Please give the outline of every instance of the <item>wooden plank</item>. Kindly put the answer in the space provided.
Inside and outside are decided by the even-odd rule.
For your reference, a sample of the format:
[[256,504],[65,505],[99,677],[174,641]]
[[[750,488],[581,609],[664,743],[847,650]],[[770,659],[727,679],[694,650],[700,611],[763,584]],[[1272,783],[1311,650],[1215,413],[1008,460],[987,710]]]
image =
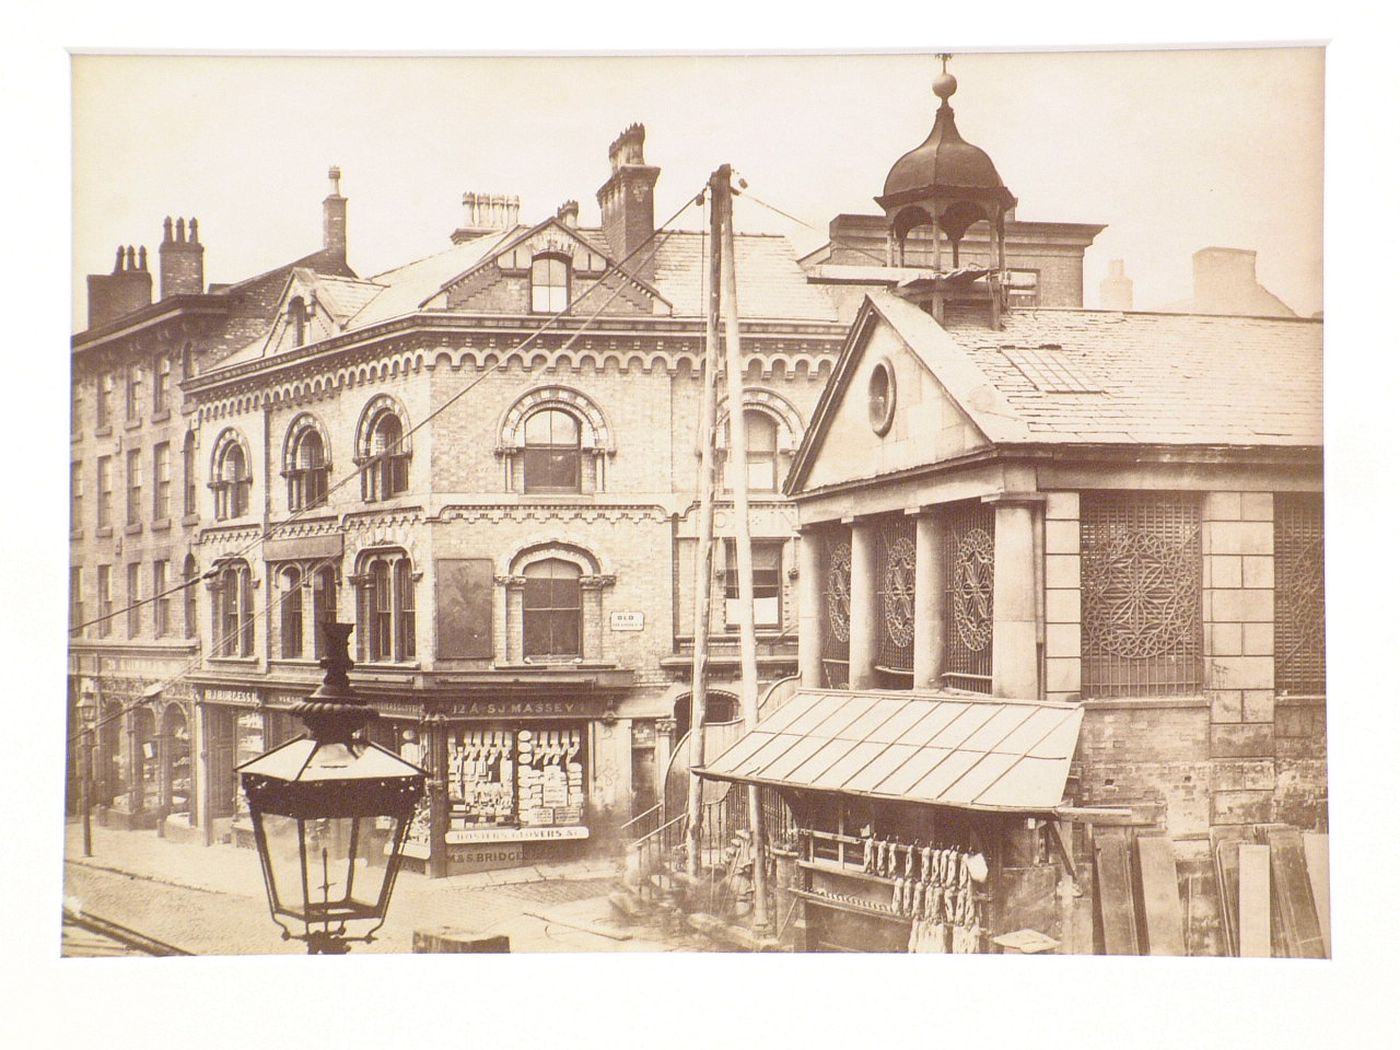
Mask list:
[[[1272,958],[1287,958],[1290,954],[1280,902],[1281,898],[1276,886],[1271,881],[1270,913]],[[1269,842],[1269,834],[1275,830],[1289,827],[1280,823],[1266,823],[1253,826],[1253,842],[1259,845],[1267,846]]]
[[1295,828],[1270,829],[1268,839],[1273,889],[1278,902],[1289,958],[1325,958],[1326,954],[1307,870],[1301,833]]
[[1099,908],[1102,922],[1105,953],[1111,955],[1138,955],[1139,951],[1126,834],[1120,828],[1095,828],[1095,850],[1099,897]]
[[1317,915],[1325,958],[1332,958],[1330,931],[1330,894],[1329,837],[1327,833],[1306,832],[1301,835],[1309,880]]
[[1139,836],[1136,845],[1147,941],[1147,954],[1157,956],[1182,956],[1186,954],[1183,930],[1182,911],[1177,879],[1176,865],[1172,843],[1165,835]]
[[1238,919],[1239,953],[1240,957],[1265,958],[1271,957],[1271,907],[1269,850],[1267,846],[1245,843],[1238,847],[1239,912]]
[[1221,827],[1210,830],[1216,873],[1220,908],[1223,919],[1227,955],[1235,956],[1239,955],[1238,918],[1239,883],[1238,870],[1238,848],[1242,840],[1247,840],[1249,833],[1245,827]]

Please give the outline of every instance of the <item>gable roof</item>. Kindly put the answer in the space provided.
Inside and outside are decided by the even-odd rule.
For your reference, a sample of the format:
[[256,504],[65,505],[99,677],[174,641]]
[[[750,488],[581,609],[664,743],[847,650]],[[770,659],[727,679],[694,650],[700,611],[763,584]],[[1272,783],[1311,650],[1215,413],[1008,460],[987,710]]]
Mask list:
[[1004,448],[1045,445],[1322,446],[1322,325],[1296,319],[1115,312],[1074,309],[1006,310],[1002,330],[971,326],[943,327],[922,309],[890,292],[869,292],[857,315],[830,382],[822,394],[790,474],[788,492],[799,492],[840,393],[876,324],[887,324],[989,441]]
[[373,276],[369,279],[383,289],[347,320],[346,328],[360,328],[416,311],[447,286],[482,263],[494,249],[524,228],[518,227],[512,230],[496,232],[455,244],[449,249]]

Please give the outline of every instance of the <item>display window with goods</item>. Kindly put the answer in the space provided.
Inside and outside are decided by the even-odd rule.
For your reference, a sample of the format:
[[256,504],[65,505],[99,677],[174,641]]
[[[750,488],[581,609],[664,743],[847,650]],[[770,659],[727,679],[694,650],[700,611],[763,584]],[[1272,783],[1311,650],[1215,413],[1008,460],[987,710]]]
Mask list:
[[448,763],[449,840],[471,841],[479,831],[516,829],[528,836],[527,829],[582,827],[586,813],[585,771],[587,734],[585,725],[517,725],[497,723],[449,730]]

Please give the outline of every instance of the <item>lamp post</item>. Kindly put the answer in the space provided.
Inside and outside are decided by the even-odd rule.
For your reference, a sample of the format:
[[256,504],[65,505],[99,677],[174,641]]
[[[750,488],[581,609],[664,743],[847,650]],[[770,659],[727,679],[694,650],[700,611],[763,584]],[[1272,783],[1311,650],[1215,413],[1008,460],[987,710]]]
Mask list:
[[83,843],[83,857],[92,857],[91,802],[92,788],[91,779],[93,732],[97,714],[97,703],[95,695],[91,690],[82,690],[77,706],[81,725],[79,749],[80,776],[79,780],[80,806],[82,811]]
[[[238,767],[242,787],[248,802],[272,917],[286,938],[305,941],[309,954],[344,954],[352,941],[370,942],[383,923],[399,867],[407,831],[425,783],[425,771],[364,738],[363,729],[379,715],[360,698],[348,680],[350,624],[322,623],[326,657],[319,662],[326,672],[322,684],[291,712],[304,722],[308,732]],[[370,862],[372,831],[388,824],[383,867],[377,873]]]

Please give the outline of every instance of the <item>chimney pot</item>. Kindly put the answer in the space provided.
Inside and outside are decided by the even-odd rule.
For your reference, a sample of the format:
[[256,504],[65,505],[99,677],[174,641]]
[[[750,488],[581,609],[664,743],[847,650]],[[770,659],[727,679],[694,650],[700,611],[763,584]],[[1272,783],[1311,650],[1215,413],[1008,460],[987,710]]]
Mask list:
[[347,200],[340,192],[340,182],[341,172],[338,166],[332,166],[328,173],[331,183],[331,193],[323,200],[323,250],[337,254],[343,259],[347,249]]
[[198,223],[197,219],[192,217],[189,222],[189,241],[192,243],[198,243]]
[[1126,276],[1124,259],[1115,259],[1109,261],[1109,274],[1100,282],[1100,308],[1108,310],[1129,311],[1133,310],[1133,281]]
[[163,225],[163,243],[170,242],[173,240],[173,221],[170,216],[166,216]]

